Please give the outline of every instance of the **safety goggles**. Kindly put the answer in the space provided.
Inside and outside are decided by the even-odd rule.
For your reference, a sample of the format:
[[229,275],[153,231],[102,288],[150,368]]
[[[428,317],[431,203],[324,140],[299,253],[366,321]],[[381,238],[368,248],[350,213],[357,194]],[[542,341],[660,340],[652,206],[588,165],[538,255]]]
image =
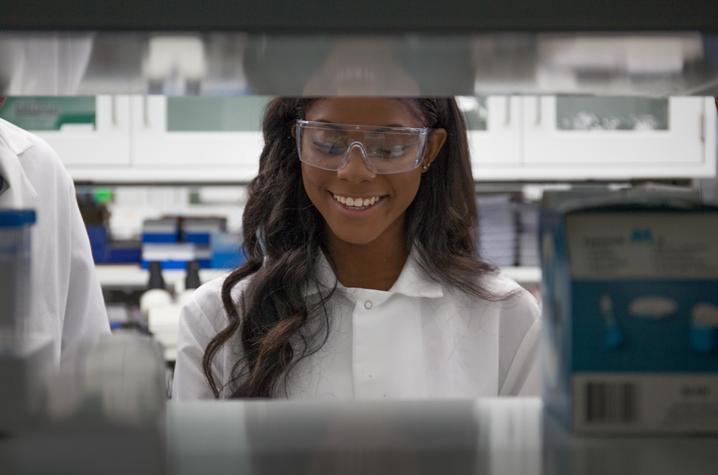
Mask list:
[[339,124],[301,120],[297,120],[295,132],[299,158],[304,163],[324,170],[333,171],[341,170],[349,162],[352,150],[356,147],[361,152],[365,166],[375,174],[390,174],[410,171],[418,167],[422,160],[430,129],[426,128],[387,127]]

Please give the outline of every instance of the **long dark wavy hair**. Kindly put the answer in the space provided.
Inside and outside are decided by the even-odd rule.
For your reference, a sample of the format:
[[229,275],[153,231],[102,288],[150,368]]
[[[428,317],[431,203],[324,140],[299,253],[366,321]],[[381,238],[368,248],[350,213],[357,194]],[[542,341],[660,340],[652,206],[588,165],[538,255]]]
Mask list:
[[[224,389],[211,372],[212,362],[222,345],[239,345],[240,358],[233,365],[228,388],[232,398],[266,398],[275,396],[282,381],[286,392],[288,374],[298,362],[319,350],[326,341],[331,323],[326,305],[335,289],[329,289],[308,301],[304,291],[309,286],[319,289],[313,270],[319,255],[325,248],[325,222],[304,191],[296,144],[291,132],[298,118],[303,118],[308,107],[316,98],[276,98],[267,105],[263,121],[264,148],[261,154],[258,175],[248,186],[248,198],[243,217],[244,248],[248,261],[228,276],[223,284],[221,295],[228,321],[226,327],[209,342],[203,358],[203,370],[216,398]],[[475,194],[464,119],[453,98],[423,98],[419,99],[402,99],[423,117],[425,127],[444,128],[448,133],[447,139],[428,172],[424,173],[415,199],[406,211],[405,224],[406,249],[416,248],[419,266],[430,278],[469,294],[493,301],[506,298],[492,293],[481,285],[481,276],[496,271],[494,267],[480,260],[473,237],[476,220]],[[232,296],[233,287],[250,276],[238,298]],[[316,320],[320,325],[309,325]]]

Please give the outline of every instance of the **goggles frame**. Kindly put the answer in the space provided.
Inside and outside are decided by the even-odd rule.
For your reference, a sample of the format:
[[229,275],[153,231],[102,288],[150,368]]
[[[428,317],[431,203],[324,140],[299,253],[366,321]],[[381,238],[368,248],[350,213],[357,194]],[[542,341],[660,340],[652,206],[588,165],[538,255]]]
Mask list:
[[[362,153],[362,159],[365,166],[375,174],[393,174],[407,172],[418,168],[424,158],[430,133],[433,129],[429,127],[417,128],[346,124],[297,119],[295,124],[294,133],[298,156],[302,162],[314,167],[329,171],[340,171],[348,164],[353,148],[358,147]],[[315,161],[307,159],[306,152],[302,151],[303,147],[302,140],[305,129],[319,129],[331,131],[342,131],[352,133],[392,134],[415,137],[418,141],[416,156],[409,166],[404,166],[398,169],[387,171],[384,167],[376,168],[382,161],[386,166],[390,160],[368,153],[365,138],[349,140],[341,158],[336,166],[321,165]]]

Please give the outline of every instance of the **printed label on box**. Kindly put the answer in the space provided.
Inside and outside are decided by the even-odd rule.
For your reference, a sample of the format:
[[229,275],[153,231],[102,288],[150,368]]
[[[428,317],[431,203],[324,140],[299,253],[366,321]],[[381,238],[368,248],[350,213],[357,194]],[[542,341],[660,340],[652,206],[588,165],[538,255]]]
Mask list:
[[626,278],[711,278],[718,278],[718,216],[714,213],[641,213],[629,214],[618,213],[584,214],[567,217],[567,224],[571,276],[576,279],[591,280]]
[[573,416],[574,430],[585,432],[655,432],[706,433],[715,432],[718,425],[718,377],[704,374],[664,374],[628,373],[623,374],[609,373],[578,373],[573,376]]

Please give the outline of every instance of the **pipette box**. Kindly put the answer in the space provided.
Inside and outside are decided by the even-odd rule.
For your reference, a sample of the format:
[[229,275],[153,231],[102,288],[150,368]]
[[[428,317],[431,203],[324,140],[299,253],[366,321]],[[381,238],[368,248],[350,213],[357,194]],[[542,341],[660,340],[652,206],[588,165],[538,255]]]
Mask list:
[[540,214],[539,233],[542,271],[544,401],[547,411],[556,416],[570,429],[578,433],[597,434],[625,433],[648,434],[687,434],[718,433],[718,208],[660,193],[597,193],[561,199],[560,195],[545,196]]

